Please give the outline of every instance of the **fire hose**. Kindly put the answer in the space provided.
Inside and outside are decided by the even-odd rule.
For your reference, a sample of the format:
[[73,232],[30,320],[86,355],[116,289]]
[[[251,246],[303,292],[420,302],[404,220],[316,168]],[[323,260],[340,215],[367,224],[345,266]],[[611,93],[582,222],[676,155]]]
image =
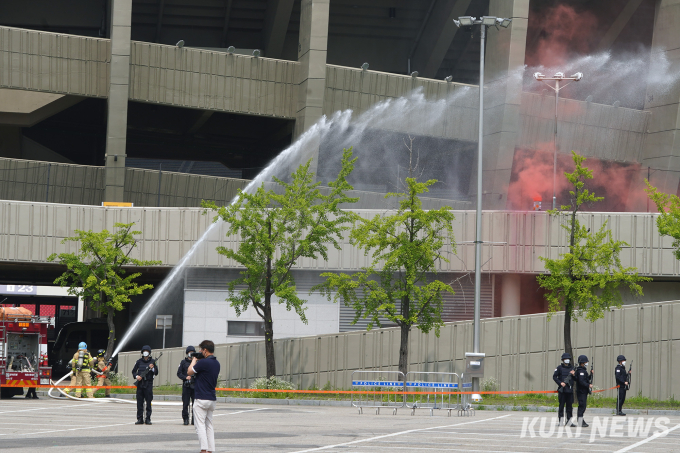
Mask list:
[[[72,375],[72,371],[71,371],[55,382],[51,380],[50,382],[52,386],[48,391],[48,397],[59,400],[60,396],[52,395],[52,391],[56,389],[64,396],[72,400],[84,402],[91,402],[91,398],[77,398],[72,396],[66,392],[64,392],[62,388],[56,388],[60,383]],[[136,401],[117,398],[97,398],[97,402],[110,402],[119,403],[136,404]],[[151,403],[155,406],[182,406],[183,403],[179,402],[165,402],[164,401]]]

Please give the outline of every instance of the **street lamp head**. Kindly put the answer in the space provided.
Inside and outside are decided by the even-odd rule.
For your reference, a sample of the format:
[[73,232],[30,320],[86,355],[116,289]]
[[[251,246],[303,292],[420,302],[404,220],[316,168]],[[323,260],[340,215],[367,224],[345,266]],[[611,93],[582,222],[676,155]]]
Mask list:
[[558,72],[552,77],[555,79],[563,79],[564,77],[564,73],[560,72]]
[[463,16],[459,17],[458,22],[461,26],[471,26],[474,24],[475,18],[471,16]]
[[453,75],[446,76],[444,80],[448,83],[452,82],[453,77],[451,76]]
[[411,77],[416,78],[418,77],[419,73],[418,71],[414,71],[411,73]]
[[498,19],[494,16],[483,16],[481,19],[482,26],[483,25],[488,26],[492,26],[496,24],[496,20]]
[[461,27],[461,24],[459,20],[455,19],[453,19],[454,24],[459,28]]
[[504,28],[508,28],[513,19],[510,18],[497,18],[497,25],[499,25]]
[[230,54],[234,54],[235,50],[236,50],[234,46],[229,46],[227,49],[227,53]]
[[545,77],[542,73],[538,72],[537,72],[533,74],[533,76],[536,80],[540,81],[544,79]]
[[570,77],[574,79],[574,81],[579,81],[583,78],[583,74],[580,72],[578,72],[574,74]]
[[176,45],[177,48],[183,48],[185,43],[184,40],[179,40]]
[[361,67],[362,70],[367,71],[369,68],[369,63],[366,62],[362,64]]

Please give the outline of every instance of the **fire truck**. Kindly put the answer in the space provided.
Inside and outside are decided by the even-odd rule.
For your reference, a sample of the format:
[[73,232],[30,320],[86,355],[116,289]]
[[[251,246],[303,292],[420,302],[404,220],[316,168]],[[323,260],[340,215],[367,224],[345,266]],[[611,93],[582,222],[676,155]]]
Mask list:
[[30,310],[19,307],[0,307],[0,380],[2,397],[5,398],[23,394],[23,385],[49,385],[51,377],[51,368],[48,364],[47,355],[47,328],[54,325],[54,318],[35,316]]

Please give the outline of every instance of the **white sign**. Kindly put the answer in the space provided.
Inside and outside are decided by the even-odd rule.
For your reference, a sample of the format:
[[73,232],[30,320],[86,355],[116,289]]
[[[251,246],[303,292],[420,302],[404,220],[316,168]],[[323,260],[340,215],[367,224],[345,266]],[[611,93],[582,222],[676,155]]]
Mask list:
[[33,295],[37,294],[37,286],[31,285],[0,285],[0,294],[25,295]]

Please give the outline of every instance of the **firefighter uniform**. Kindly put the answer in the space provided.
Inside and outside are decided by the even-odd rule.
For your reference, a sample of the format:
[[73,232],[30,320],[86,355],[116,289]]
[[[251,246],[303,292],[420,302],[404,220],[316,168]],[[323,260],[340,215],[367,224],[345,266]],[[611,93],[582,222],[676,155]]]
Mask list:
[[[101,387],[102,386],[111,386],[112,384],[109,378],[110,371],[108,365],[105,360],[105,350],[99,350],[96,364],[94,366],[96,371],[99,372],[97,385]],[[111,390],[107,387],[105,390],[105,396],[110,397]]]
[[[93,359],[87,350],[87,346],[83,341],[79,345],[79,350],[74,355],[72,360],[75,365],[76,377],[76,386],[91,386],[91,367],[93,363]],[[93,398],[93,389],[86,389],[87,398]],[[81,395],[81,389],[77,387],[75,395],[78,399]]]
[[[77,371],[75,367],[75,362],[72,360],[68,362],[68,364],[71,368],[70,387],[75,387],[76,383]],[[64,393],[69,394],[71,393],[72,389],[73,388],[65,388],[67,389],[63,389]]]
[[[573,416],[573,378],[574,370],[571,364],[571,355],[565,352],[562,356],[562,363],[558,365],[554,372],[553,377],[554,382],[558,385],[558,399],[559,403],[558,414],[558,424],[563,424],[565,407],[566,405],[566,419],[565,424],[571,420]],[[565,385],[561,386],[563,382]]]

